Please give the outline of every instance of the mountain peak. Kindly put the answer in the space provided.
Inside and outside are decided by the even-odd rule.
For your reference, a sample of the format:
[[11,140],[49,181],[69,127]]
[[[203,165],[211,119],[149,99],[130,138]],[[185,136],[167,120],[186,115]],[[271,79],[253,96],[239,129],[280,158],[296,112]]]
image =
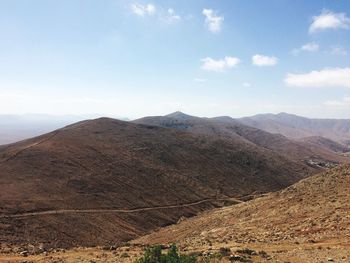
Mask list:
[[164,116],[174,118],[181,119],[186,119],[193,118],[195,117],[184,113],[180,111],[176,111],[176,112],[171,113],[167,115]]

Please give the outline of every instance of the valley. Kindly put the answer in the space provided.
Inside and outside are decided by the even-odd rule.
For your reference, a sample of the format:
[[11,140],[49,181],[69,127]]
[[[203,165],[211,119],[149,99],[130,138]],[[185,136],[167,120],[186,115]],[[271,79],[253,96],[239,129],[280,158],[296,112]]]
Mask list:
[[333,263],[350,263],[350,1],[240,0],[163,1],[159,0],[73,0],[46,1],[1,0],[0,8],[0,263]]
[[[238,251],[248,248],[258,253],[251,255],[237,252],[238,257],[260,263],[270,258],[294,262],[326,254],[332,255],[332,259],[338,259],[338,255],[347,258],[346,250],[348,237],[349,220],[346,215],[349,208],[344,200],[350,200],[347,195],[349,160],[344,154],[346,147],[327,139],[291,139],[279,134],[272,134],[240,123],[232,119],[200,118],[177,112],[163,117],[149,117],[130,122],[104,118],[79,122],[41,136],[12,144],[0,146],[0,182],[3,190],[0,194],[0,224],[1,258],[11,258],[15,261],[24,257],[40,262],[57,259],[63,262],[85,261],[106,262],[133,262],[148,245],[176,243],[182,252],[198,254],[200,258],[218,257],[224,247],[228,252],[220,257],[221,262],[225,262]],[[265,251],[269,257],[259,255],[258,251]]]

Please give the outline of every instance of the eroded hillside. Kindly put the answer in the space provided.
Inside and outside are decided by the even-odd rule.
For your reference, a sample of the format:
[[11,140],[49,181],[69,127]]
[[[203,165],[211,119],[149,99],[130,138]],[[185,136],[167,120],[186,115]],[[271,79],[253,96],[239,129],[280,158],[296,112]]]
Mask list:
[[103,118],[91,121],[81,122],[39,137],[0,148],[0,207],[1,215],[0,220],[1,242],[13,244],[33,244],[44,243],[52,247],[90,246],[119,243],[142,235],[159,227],[175,223],[183,216],[188,217],[205,210],[226,204],[237,203],[238,199],[246,199],[252,195],[281,189],[315,172],[312,168],[290,160],[271,151],[241,140],[234,141],[214,136],[193,134],[180,131],[147,125],[142,125]]

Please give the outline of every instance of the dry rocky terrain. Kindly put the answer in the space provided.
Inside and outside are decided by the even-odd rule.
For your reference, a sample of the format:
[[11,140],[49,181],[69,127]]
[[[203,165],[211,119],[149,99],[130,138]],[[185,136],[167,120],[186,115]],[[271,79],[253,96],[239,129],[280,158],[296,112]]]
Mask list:
[[[3,246],[0,256],[0,262],[116,262],[129,263],[140,257],[147,245],[161,244],[165,247],[170,243],[177,243],[182,253],[198,255],[199,262],[284,262],[297,263],[350,262],[350,194],[348,190],[350,185],[350,166],[342,166],[303,180],[283,190],[240,204],[204,212],[197,216],[183,220],[177,224],[166,227],[119,247],[78,248],[67,250],[30,251],[30,247],[14,250],[13,247]],[[26,258],[22,255],[25,248],[29,254]]]
[[0,146],[0,262],[132,262],[141,255],[148,245],[160,244],[165,248],[171,243],[176,243],[182,253],[197,255],[200,262],[310,262],[350,262],[350,165],[345,165],[305,178],[337,164],[348,162],[348,158],[338,153],[342,146],[328,139],[314,137],[299,141],[292,140],[240,124],[231,119],[217,120],[198,118],[179,113],[163,117],[152,117],[131,123],[105,118],[77,123],[45,135],[10,145]]
[[114,244],[130,240],[160,227],[175,223],[183,216],[190,217],[202,211],[248,199],[257,194],[279,190],[315,172],[316,169],[240,139],[230,140],[216,136],[192,134],[187,132],[102,118],[78,123],[42,136],[14,144],[0,147],[0,239],[1,243],[37,245],[43,243],[47,246],[56,247],[92,246]]
[[303,180],[285,189],[248,202],[207,212],[193,218],[185,220],[178,224],[164,228],[159,231],[136,240],[136,244],[176,243],[188,250],[209,250],[214,248],[227,247],[231,248],[244,247],[258,251],[263,250],[267,252],[275,262],[350,262],[350,166],[342,166]]

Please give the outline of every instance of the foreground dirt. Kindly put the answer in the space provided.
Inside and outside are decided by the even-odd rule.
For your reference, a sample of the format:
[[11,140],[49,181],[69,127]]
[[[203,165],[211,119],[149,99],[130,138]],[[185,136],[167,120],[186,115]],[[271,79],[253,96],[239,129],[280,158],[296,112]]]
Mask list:
[[[345,240],[330,240],[313,243],[308,242],[300,244],[285,242],[270,244],[257,243],[255,244],[241,244],[232,242],[211,244],[211,246],[191,247],[181,248],[182,254],[193,254],[198,255],[198,261],[215,263],[216,262],[230,262],[230,256],[239,256],[243,260],[238,260],[233,262],[252,262],[311,263],[342,262],[346,263],[350,262],[350,244]],[[67,263],[84,262],[88,263],[99,262],[110,262],[131,263],[142,256],[145,247],[137,246],[125,246],[111,250],[104,248],[79,248],[68,250],[60,250],[49,252],[45,252],[38,255],[30,255],[25,257],[12,251],[4,252],[0,253],[0,262],[5,263],[25,262],[56,263],[63,262]],[[226,252],[221,254],[224,247]]]
[[336,238],[350,239],[350,165],[330,170],[324,173],[307,178],[284,190],[244,203],[206,212],[200,215],[177,224],[164,228],[159,231],[135,241],[146,244],[153,243],[175,242],[190,246],[201,245],[210,242],[222,242],[234,240],[240,243],[270,243],[288,240],[295,242],[304,243],[309,240],[316,242]]
[[231,262],[255,262],[310,263],[343,262],[350,263],[350,166],[343,166],[306,179],[286,189],[248,202],[204,212],[196,217],[185,219],[180,222],[133,241],[129,244],[119,247],[89,248],[79,248],[68,250],[37,251],[35,247],[17,248],[4,245],[1,247],[0,262],[114,262],[129,263],[141,256],[145,248],[150,245],[159,244],[165,247],[171,243],[176,243],[182,253],[197,255],[200,262]]
[[204,212],[196,217],[184,219],[177,224],[162,228],[151,234],[135,240],[121,247],[79,248],[67,250],[53,250],[31,246],[17,248],[5,245],[1,246],[0,262],[114,262],[129,263],[140,257],[147,246],[157,244],[167,247],[171,243],[176,243],[182,253],[197,255],[200,262],[230,262],[233,258],[240,262],[264,262],[303,263],[350,262],[350,166],[343,166],[306,179],[284,190],[266,195],[257,199],[235,205]]
[[[133,242],[137,244],[150,244],[174,242],[185,248],[200,249],[209,246],[223,246],[227,244],[237,243],[251,248],[260,247],[269,251],[274,247],[282,251],[286,250],[285,254],[290,257],[289,261],[299,262],[323,262],[329,257],[330,261],[349,262],[350,244],[350,166],[343,166],[328,171],[324,173],[307,178],[284,190],[244,203],[207,212],[193,218],[183,221],[179,224],[167,227]],[[307,256],[312,258],[307,261]]]

